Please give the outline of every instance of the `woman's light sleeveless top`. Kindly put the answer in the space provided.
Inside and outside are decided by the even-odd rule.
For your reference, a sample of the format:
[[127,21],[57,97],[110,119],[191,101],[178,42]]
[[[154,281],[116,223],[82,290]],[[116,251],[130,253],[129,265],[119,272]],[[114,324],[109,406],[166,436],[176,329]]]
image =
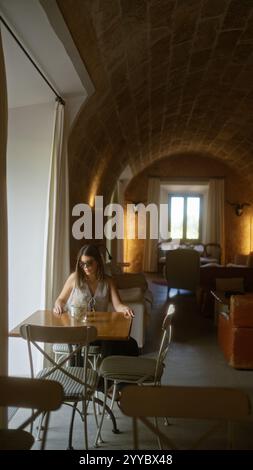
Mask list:
[[98,281],[98,284],[94,296],[91,292],[87,283],[80,289],[76,287],[73,288],[69,298],[65,307],[69,310],[71,305],[75,305],[79,306],[86,305],[89,311],[93,310],[98,311],[108,311],[109,295],[109,283],[105,280],[101,280],[103,281]]

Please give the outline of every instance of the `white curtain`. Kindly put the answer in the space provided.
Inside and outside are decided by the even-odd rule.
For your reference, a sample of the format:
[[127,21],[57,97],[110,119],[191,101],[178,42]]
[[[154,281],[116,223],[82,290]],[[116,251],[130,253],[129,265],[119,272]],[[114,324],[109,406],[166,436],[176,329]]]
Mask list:
[[207,219],[205,239],[204,242],[207,243],[216,243],[220,244],[221,248],[222,256],[223,261],[225,257],[225,249],[224,224],[225,226],[224,217],[224,179],[211,179],[209,182],[208,198],[207,207]]
[[[7,222],[7,198],[6,175],[6,157],[7,135],[7,98],[6,81],[4,60],[1,36],[1,29],[0,32],[0,297],[1,301],[0,306],[0,375],[8,375],[8,257],[7,259],[8,249]],[[0,408],[0,427],[5,427],[6,423],[6,409]]]
[[[116,268],[117,270],[117,263],[119,263],[123,262],[124,256],[124,240],[122,239],[115,238],[111,240],[108,238],[106,238],[106,247],[108,251],[112,258],[112,264],[115,270]],[[114,204],[112,203],[120,204],[123,209],[124,207],[124,185],[123,181],[119,180],[116,185],[113,193],[111,199],[110,203]],[[110,261],[107,252],[107,261]],[[118,269],[120,270],[119,266]]]
[[42,308],[52,309],[55,301],[61,290],[70,270],[69,259],[69,197],[68,174],[67,143],[67,130],[65,125],[64,112],[64,105],[57,101],[56,103],[52,151],[51,157],[48,194],[45,234],[44,262],[43,277]]
[[[143,267],[144,271],[149,272],[157,272],[157,255],[158,257],[157,249],[158,239],[150,239],[149,232],[149,217],[147,217],[147,237],[144,244],[144,252]],[[158,218],[159,218],[160,193],[160,182],[159,178],[149,178],[148,189],[147,205],[153,203],[157,205],[158,211]],[[158,219],[158,236],[159,238],[159,221]]]
[[[124,256],[124,240],[122,239],[117,239],[117,238],[111,241],[112,253],[111,253],[115,262],[123,262]],[[120,180],[117,183],[114,193],[113,200],[114,203],[120,204],[123,209],[124,207],[124,182]]]

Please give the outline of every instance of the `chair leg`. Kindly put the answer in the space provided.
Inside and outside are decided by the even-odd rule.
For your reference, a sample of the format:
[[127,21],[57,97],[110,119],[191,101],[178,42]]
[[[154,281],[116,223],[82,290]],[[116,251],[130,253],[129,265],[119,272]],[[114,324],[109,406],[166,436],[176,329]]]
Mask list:
[[88,437],[87,420],[87,401],[84,397],[84,400],[82,402],[83,411],[83,415],[84,433],[84,446],[85,450],[88,450]]
[[100,392],[98,391],[96,391],[94,395],[94,397],[98,400],[96,401],[95,402],[97,411],[97,415],[101,415],[100,404],[99,405],[99,400],[102,402],[103,401],[99,399],[99,395]]
[[207,304],[207,300],[208,296],[207,291],[203,291],[201,297],[200,307],[200,311],[202,315],[205,315],[205,312]]
[[[157,439],[159,450],[162,450],[163,448],[161,440],[159,435],[157,435]],[[154,417],[154,421],[156,429],[159,429],[158,422],[158,421],[157,417]]]
[[[106,405],[105,407],[106,409],[107,414],[108,412],[108,418],[109,416],[112,422],[113,427],[112,432],[119,435],[120,431],[117,427],[117,423],[114,415],[112,410],[110,409],[108,405]],[[99,399],[101,398],[94,397],[94,401],[102,407],[103,407],[103,401]],[[100,441],[103,442],[103,441],[100,436]]]
[[118,382],[114,381],[113,388],[113,393],[112,395],[110,408],[112,411],[113,409],[114,404],[117,391],[117,383]]
[[50,413],[51,412],[47,412],[43,415],[45,416],[44,429],[44,430],[41,442],[41,446],[40,450],[44,450],[45,449],[47,433],[48,429]]
[[166,416],[165,418],[164,416],[164,426],[168,426],[171,425],[171,424]]
[[73,432],[74,419],[77,406],[77,402],[76,401],[73,405],[71,419],[69,431],[68,448],[66,449],[70,450],[73,450],[72,442]]
[[[97,429],[99,425],[98,426],[98,421],[97,414],[99,414],[99,406],[98,404],[96,408],[96,404],[95,397],[96,396],[95,394],[92,398],[93,409],[95,420],[96,425]],[[97,409],[98,407],[98,411]]]
[[106,378],[104,378],[104,399],[103,404],[102,413],[100,421],[99,428],[97,431],[96,438],[95,437],[94,447],[98,447],[98,442],[100,437],[101,439],[101,431],[103,423],[105,412],[106,407],[107,393],[108,383]]
[[133,428],[133,448],[134,450],[138,450],[139,448],[138,430],[138,427],[137,418],[135,417],[132,418]]
[[[34,424],[33,419],[30,425],[30,432],[32,435],[33,431],[33,422]],[[31,413],[32,417],[34,415],[34,411],[32,408]]]
[[[95,420],[96,426],[98,431],[99,427],[98,418],[98,415],[100,415],[100,403],[99,405],[100,399],[99,400],[98,396],[94,395],[92,398],[93,408]],[[98,439],[98,443],[100,444],[104,442],[101,437]],[[103,402],[101,401],[102,406],[103,406]]]
[[41,439],[41,433],[43,429],[43,422],[45,415],[46,417],[46,412],[43,412],[40,417],[40,419],[37,429],[36,441],[40,441]]
[[227,427],[227,450],[232,450],[234,447],[234,431],[233,424],[232,422],[228,422]]

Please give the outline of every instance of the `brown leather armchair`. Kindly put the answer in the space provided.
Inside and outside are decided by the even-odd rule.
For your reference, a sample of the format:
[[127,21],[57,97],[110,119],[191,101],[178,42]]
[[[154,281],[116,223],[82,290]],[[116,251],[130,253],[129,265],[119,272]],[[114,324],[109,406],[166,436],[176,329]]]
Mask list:
[[219,345],[223,352],[228,362],[232,367],[240,369],[253,369],[253,293],[242,295],[237,295],[231,296],[230,303],[230,309],[229,314],[221,310],[218,321],[218,339]]

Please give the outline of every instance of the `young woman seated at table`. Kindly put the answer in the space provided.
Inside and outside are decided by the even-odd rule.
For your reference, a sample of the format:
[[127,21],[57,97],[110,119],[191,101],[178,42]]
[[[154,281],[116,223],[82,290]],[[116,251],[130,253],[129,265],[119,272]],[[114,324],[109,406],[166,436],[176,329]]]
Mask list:
[[[63,313],[65,308],[69,308],[72,305],[80,305],[85,304],[91,306],[96,311],[107,311],[110,299],[114,309],[119,312],[123,312],[126,316],[133,317],[134,313],[129,307],[121,302],[117,289],[113,281],[110,277],[105,275],[103,262],[98,248],[94,245],[85,245],[80,250],[77,257],[76,267],[75,271],[68,278],[59,296],[56,300],[54,308],[54,312],[59,315]],[[100,344],[102,357],[113,355],[138,355],[138,346],[135,340],[131,338],[127,341],[107,341],[95,342]]]

